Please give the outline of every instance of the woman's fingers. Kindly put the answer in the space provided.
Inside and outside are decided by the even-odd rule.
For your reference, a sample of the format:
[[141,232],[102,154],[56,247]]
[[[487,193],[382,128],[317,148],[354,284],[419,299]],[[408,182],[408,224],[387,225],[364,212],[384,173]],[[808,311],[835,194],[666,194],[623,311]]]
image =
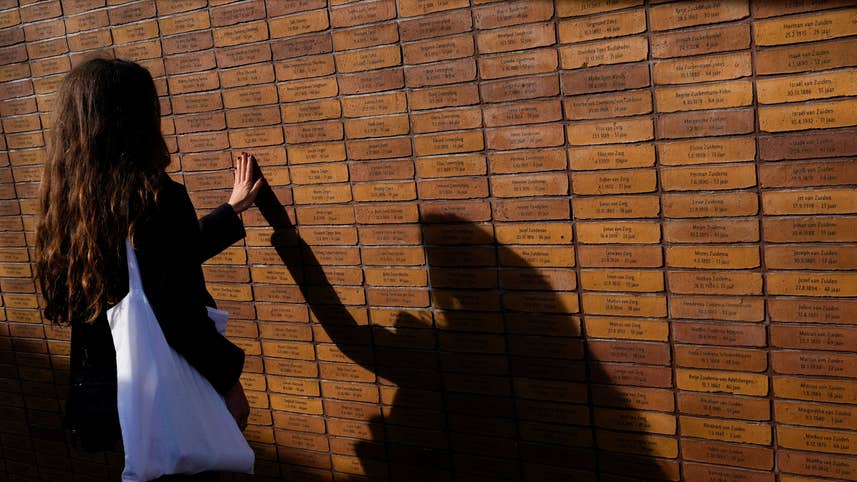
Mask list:
[[228,203],[239,213],[245,210],[253,204],[256,195],[264,182],[263,175],[254,181],[254,176],[255,158],[250,153],[242,152],[235,157],[234,187]]
[[252,182],[252,165],[253,167],[252,157],[249,153],[245,153],[244,174],[244,180],[248,183]]

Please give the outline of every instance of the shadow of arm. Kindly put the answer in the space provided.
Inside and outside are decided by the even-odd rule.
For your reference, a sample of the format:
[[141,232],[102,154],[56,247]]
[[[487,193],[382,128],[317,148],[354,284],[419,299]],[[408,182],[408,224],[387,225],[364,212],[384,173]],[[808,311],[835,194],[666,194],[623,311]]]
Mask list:
[[[261,189],[255,202],[263,217],[273,229],[271,243],[278,256],[295,279],[304,298],[328,335],[343,354],[363,367],[374,372],[376,369],[371,350],[366,349],[371,346],[372,325],[361,325],[342,303],[339,296],[322,269],[314,274],[312,287],[307,282],[304,273],[304,266],[321,266],[311,248],[298,234],[287,213],[269,185],[265,185]],[[354,339],[361,340],[363,344],[355,344]]]

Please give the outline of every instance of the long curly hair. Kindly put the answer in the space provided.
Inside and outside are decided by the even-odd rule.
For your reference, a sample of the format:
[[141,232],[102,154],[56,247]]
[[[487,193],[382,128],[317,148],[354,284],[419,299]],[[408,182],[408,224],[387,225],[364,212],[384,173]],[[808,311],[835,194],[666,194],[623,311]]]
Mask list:
[[55,323],[65,325],[74,321],[93,322],[107,306],[121,297],[118,286],[127,286],[127,273],[124,239],[130,236],[133,241],[134,228],[156,197],[162,183],[162,176],[171,159],[160,128],[160,106],[153,79],[146,69],[131,61],[99,58],[80,64],[68,73],[58,91],[53,127],[49,135],[48,157],[41,181],[36,229],[36,273],[45,303],[44,316]]

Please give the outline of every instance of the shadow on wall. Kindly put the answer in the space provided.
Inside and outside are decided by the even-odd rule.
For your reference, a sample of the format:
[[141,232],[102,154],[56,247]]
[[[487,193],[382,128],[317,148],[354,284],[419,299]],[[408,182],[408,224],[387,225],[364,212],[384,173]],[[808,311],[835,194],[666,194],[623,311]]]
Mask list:
[[[324,400],[331,444],[336,480],[366,480],[414,482],[526,480],[532,482],[679,480],[677,462],[654,457],[655,442],[644,434],[591,427],[648,423],[634,412],[635,399],[613,386],[601,364],[588,353],[581,333],[573,273],[567,269],[536,268],[528,265],[513,249],[496,244],[490,226],[471,223],[454,216],[423,216],[420,230],[414,233],[414,244],[405,251],[421,253],[414,260],[389,262],[394,265],[412,264],[414,269],[366,269],[367,275],[379,278],[378,288],[367,289],[371,323],[345,307],[322,269],[312,249],[299,237],[273,191],[267,185],[256,200],[262,215],[275,230],[271,240],[281,260],[299,282],[301,292],[336,349],[364,370],[341,364],[344,373],[361,373],[367,381],[380,383],[382,408],[376,403],[359,403],[360,393],[351,400]],[[330,473],[295,468],[294,480],[329,481]],[[386,288],[382,286],[425,285],[423,263],[427,263],[430,292]],[[280,448],[280,462],[290,464],[289,449]],[[379,307],[384,304],[415,307],[411,309]],[[591,399],[601,408],[593,412]],[[337,365],[329,364],[333,375]]]
[[[426,263],[431,291],[380,287],[368,289],[372,321],[353,316],[325,275],[312,249],[299,239],[274,191],[266,185],[256,200],[263,217],[274,229],[272,242],[280,258],[300,283],[301,291],[337,351],[357,364],[325,363],[330,379],[355,375],[381,386],[381,404],[354,401],[362,396],[327,396],[324,405],[337,481],[511,481],[558,482],[678,480],[677,462],[651,456],[657,448],[650,437],[600,428],[593,434],[592,426],[608,427],[615,422],[647,424],[633,409],[638,399],[611,385],[609,376],[585,348],[576,312],[577,298],[571,271],[528,266],[514,250],[496,244],[489,225],[472,224],[454,216],[424,216],[420,227],[410,233],[413,270],[399,269],[392,278],[374,271],[383,284],[425,286]],[[49,330],[49,340],[68,339],[68,331],[36,323],[14,323],[14,328],[0,335],[0,480],[104,481],[118,480],[123,466],[122,451],[92,454],[70,450],[60,424],[60,402],[66,397],[68,373],[49,353],[62,354],[62,343],[48,342],[40,330]],[[281,444],[278,449],[284,480],[308,482],[333,481],[330,469],[306,467],[308,458]],[[281,480],[276,477],[223,475],[222,480]],[[380,307],[384,302],[393,306],[415,306],[411,309]],[[597,445],[636,455],[591,448]],[[6,284],[3,296],[13,295]],[[600,407],[593,412],[590,400]]]

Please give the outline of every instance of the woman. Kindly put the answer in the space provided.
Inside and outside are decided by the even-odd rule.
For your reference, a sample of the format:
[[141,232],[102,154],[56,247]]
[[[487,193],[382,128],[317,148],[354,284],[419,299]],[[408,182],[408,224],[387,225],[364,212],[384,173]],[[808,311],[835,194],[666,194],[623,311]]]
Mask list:
[[[251,206],[263,180],[254,181],[252,157],[243,152],[236,160],[235,184],[229,201],[198,221],[186,189],[164,174],[171,158],[160,130],[160,107],[152,77],[143,67],[129,61],[93,59],[69,71],[59,90],[48,158],[42,179],[36,235],[36,269],[44,301],[44,315],[55,323],[71,326],[70,388],[64,421],[74,440],[83,450],[106,450],[114,447],[120,435],[116,403],[116,375],[115,352],[105,311],[123,298],[128,291],[125,239],[130,237],[139,263],[143,287],[169,345],[179,353],[225,397],[228,408],[242,429],[246,426],[249,407],[239,380],[245,353],[217,332],[205,308],[215,304],[205,287],[201,263],[246,236],[238,213]],[[199,474],[186,480],[209,480],[217,474]]]

